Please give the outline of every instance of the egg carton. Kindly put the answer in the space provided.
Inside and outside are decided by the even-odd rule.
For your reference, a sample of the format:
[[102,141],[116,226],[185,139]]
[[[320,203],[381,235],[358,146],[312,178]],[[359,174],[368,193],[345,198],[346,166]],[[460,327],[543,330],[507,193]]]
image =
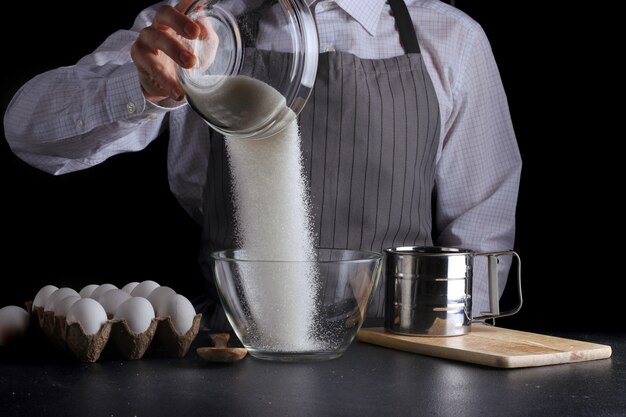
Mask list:
[[199,313],[194,316],[192,326],[185,334],[181,334],[176,330],[170,317],[159,317],[153,318],[147,330],[141,333],[135,333],[129,327],[126,319],[115,319],[110,316],[97,333],[93,334],[86,334],[81,324],[76,322],[68,324],[64,316],[55,316],[53,312],[45,310],[41,307],[33,307],[32,302],[26,302],[27,310],[35,322],[56,348],[62,351],[69,351],[81,362],[97,362],[103,351],[110,346],[123,358],[133,360],[142,358],[148,351],[158,356],[175,357],[184,357],[188,352],[192,343],[198,334],[202,315]]

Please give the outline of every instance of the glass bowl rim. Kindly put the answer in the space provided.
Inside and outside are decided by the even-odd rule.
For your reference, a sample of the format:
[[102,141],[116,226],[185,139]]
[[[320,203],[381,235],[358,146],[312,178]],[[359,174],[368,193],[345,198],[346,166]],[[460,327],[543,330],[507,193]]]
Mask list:
[[305,264],[309,263],[322,264],[355,263],[367,263],[373,261],[381,261],[384,256],[381,252],[357,249],[326,248],[323,247],[314,249],[316,253],[323,251],[336,252],[340,251],[363,255],[363,257],[356,259],[315,260],[272,260],[246,259],[236,258],[229,254],[245,252],[245,249],[227,249],[210,252],[210,258],[214,261],[220,261],[236,263],[249,263],[299,264]]

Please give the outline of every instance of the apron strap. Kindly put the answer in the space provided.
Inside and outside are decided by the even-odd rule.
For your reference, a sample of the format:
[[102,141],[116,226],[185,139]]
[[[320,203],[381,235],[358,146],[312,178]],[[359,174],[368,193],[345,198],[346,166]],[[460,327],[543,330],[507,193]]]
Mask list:
[[390,6],[396,21],[401,42],[406,53],[420,53],[420,49],[417,38],[414,26],[404,0],[387,0]]

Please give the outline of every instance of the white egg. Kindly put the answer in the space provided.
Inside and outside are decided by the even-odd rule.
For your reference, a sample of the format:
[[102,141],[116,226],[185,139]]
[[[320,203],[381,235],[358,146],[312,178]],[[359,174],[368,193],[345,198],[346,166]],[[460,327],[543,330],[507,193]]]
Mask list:
[[155,317],[154,309],[149,301],[143,297],[132,297],[119,305],[114,314],[114,319],[124,319],[126,320],[131,331],[135,333],[142,333],[146,331]]
[[74,295],[70,295],[58,300],[55,304],[54,315],[60,317],[66,317],[67,313],[73,304],[82,298],[79,296]]
[[66,317],[67,324],[80,323],[85,333],[85,334],[92,335],[98,333],[102,327],[108,320],[105,310],[96,300],[89,298],[81,298],[72,305],[68,311]]
[[131,294],[131,293],[135,287],[140,283],[138,282],[130,282],[126,284],[122,289],[128,293]]
[[97,284],[89,284],[85,286],[79,291],[79,293],[80,297],[84,298],[88,298],[99,285]]
[[122,289],[112,289],[107,291],[100,296],[97,301],[103,306],[108,315],[113,315],[119,305],[131,297],[132,296]]
[[44,307],[46,301],[50,294],[58,289],[58,287],[53,285],[46,285],[39,290],[35,297],[33,301],[33,307]]
[[93,291],[88,297],[97,301],[100,296],[106,292],[112,289],[117,289],[117,286],[114,285],[109,283],[105,283],[105,284],[100,285],[95,289]]
[[180,334],[186,334],[193,325],[193,320],[196,314],[195,310],[192,303],[187,298],[180,294],[173,294],[163,304],[161,309],[156,313],[160,317],[170,317],[174,327]]
[[161,308],[164,302],[171,296],[177,293],[171,288],[167,286],[160,286],[152,291],[148,297],[148,299],[151,303],[155,311],[158,312]]
[[0,308],[0,346],[8,346],[13,341],[25,335],[29,327],[30,321],[30,315],[26,310],[20,307],[11,305]]
[[59,301],[68,296],[72,295],[79,296],[78,292],[71,288],[67,287],[61,287],[56,290],[49,295],[44,305],[44,311],[50,311],[55,312],[55,304]]
[[139,283],[131,292],[132,297],[142,297],[147,298],[153,290],[161,286],[157,282],[150,280],[146,280]]

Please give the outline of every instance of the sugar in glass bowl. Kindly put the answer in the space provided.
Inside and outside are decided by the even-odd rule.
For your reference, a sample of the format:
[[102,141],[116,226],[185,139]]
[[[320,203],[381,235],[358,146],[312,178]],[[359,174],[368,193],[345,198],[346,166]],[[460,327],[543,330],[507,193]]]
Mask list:
[[314,260],[288,261],[255,259],[248,256],[245,250],[229,250],[213,252],[211,256],[213,263],[217,289],[227,317],[237,336],[253,357],[278,361],[307,361],[326,360],[340,357],[353,341],[364,320],[369,302],[379,283],[383,256],[375,252],[341,249],[317,249]]

